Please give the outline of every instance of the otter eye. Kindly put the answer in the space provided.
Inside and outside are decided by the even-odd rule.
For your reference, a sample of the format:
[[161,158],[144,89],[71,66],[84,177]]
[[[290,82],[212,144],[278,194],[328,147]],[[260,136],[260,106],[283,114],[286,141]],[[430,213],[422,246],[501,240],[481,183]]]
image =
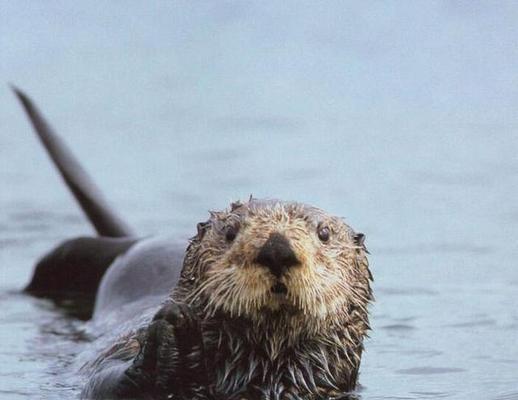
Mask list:
[[234,240],[236,238],[239,228],[238,226],[233,226],[231,225],[226,228],[225,236],[226,240],[230,242]]
[[325,226],[320,226],[318,229],[317,233],[319,238],[322,242],[326,242],[329,240],[330,236],[330,231],[329,227]]

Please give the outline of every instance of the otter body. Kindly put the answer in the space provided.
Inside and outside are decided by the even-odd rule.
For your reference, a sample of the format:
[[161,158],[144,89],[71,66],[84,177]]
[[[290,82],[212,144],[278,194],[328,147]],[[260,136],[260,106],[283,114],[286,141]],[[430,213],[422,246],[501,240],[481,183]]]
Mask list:
[[[227,211],[213,213],[209,220],[199,225],[198,234],[192,238],[186,252],[181,274],[177,265],[169,264],[170,293],[164,297],[156,296],[144,318],[139,323],[132,321],[123,339],[106,351],[89,369],[90,382],[83,394],[85,398],[126,397],[138,396],[184,398],[247,399],[325,399],[343,396],[355,388],[363,346],[363,338],[368,328],[367,304],[371,297],[369,282],[370,278],[362,238],[341,221],[313,207],[293,202],[251,200],[247,203],[234,205]],[[133,279],[127,275],[136,258],[142,258],[137,244],[137,251],[130,251],[111,266],[100,286],[99,298],[117,291],[110,285]],[[128,296],[122,296],[126,304],[117,305],[118,299],[110,300],[119,314],[120,307],[128,307]],[[154,248],[155,256],[168,247]],[[154,293],[146,293],[142,297],[148,301]],[[95,311],[107,312],[102,306]],[[157,354],[167,354],[160,360]],[[152,281],[160,280],[160,273]]]
[[87,362],[81,370],[87,376],[82,398],[103,398],[270,400],[345,398],[356,386],[365,334],[369,328],[367,307],[372,298],[369,271],[363,234],[356,233],[342,220],[314,207],[296,202],[251,199],[244,203],[234,203],[226,210],[210,213],[210,219],[197,225],[197,232],[187,244],[167,239],[135,239],[127,226],[107,207],[68,150],[63,146],[27,97],[17,90],[18,95],[39,135],[100,237],[76,239],[64,243],[41,260],[27,289],[30,293],[58,298],[77,292],[96,296],[91,324],[99,333],[94,344],[99,356]]

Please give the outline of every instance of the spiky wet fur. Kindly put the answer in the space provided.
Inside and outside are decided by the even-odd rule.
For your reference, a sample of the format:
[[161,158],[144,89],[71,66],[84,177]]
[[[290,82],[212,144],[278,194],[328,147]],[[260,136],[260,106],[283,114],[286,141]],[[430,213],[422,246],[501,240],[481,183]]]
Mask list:
[[[176,301],[190,305],[203,321],[203,339],[212,382],[211,391],[216,396],[227,399],[313,399],[338,397],[355,388],[363,345],[363,339],[369,327],[367,307],[372,298],[370,283],[371,277],[363,243],[355,243],[355,232],[340,219],[331,216],[316,208],[299,203],[251,200],[245,204],[234,203],[228,211],[211,213],[210,220],[198,226],[198,234],[191,241],[186,253],[181,281],[171,297]],[[268,270],[254,262],[261,247],[273,232],[283,234],[289,241],[301,265],[289,269],[280,279],[289,290],[286,296],[272,294],[271,289],[277,280]],[[321,243],[316,231],[320,225],[327,225],[331,232],[329,242]],[[238,233],[234,240],[228,241],[225,233],[232,226]]]

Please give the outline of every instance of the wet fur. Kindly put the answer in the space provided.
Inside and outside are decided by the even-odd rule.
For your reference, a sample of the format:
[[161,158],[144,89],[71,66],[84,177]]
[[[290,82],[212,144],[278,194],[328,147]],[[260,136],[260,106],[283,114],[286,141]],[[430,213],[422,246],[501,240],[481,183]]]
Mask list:
[[[172,297],[176,302],[189,304],[203,320],[203,336],[211,371],[215,371],[211,379],[213,393],[228,399],[254,398],[273,399],[303,398],[308,399],[327,398],[353,390],[356,384],[365,334],[369,328],[367,307],[372,296],[369,282],[371,278],[363,244],[356,241],[357,235],[341,219],[330,216],[316,208],[297,203],[252,200],[246,204],[233,206],[229,211],[212,213],[210,219],[192,240],[187,250],[181,280]],[[275,279],[267,270],[253,263],[257,253],[272,232],[282,232],[290,241],[302,265],[290,269],[282,279],[288,287],[287,299],[282,301],[273,299],[270,291]],[[331,238],[328,243],[321,243],[316,234],[318,224],[325,224],[331,228]],[[225,229],[239,224],[239,232],[235,240],[229,244],[225,237]]]

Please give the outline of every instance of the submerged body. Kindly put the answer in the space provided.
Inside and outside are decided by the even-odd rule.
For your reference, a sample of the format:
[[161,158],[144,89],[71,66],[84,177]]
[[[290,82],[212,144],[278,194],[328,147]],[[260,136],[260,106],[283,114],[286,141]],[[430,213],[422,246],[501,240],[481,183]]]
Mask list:
[[208,220],[197,225],[197,233],[187,244],[161,239],[135,239],[128,228],[106,205],[69,152],[63,147],[27,97],[17,92],[37,131],[64,178],[100,235],[113,237],[84,238],[68,241],[54,250],[39,262],[28,292],[57,298],[79,292],[96,296],[91,325],[98,333],[93,345],[99,354],[82,368],[87,380],[82,396],[86,398],[267,399],[317,399],[344,398],[356,385],[365,335],[369,328],[367,305],[371,301],[370,276],[363,235],[355,232],[342,220],[314,207],[294,202],[250,199],[247,203],[234,203],[226,210],[211,213]]

